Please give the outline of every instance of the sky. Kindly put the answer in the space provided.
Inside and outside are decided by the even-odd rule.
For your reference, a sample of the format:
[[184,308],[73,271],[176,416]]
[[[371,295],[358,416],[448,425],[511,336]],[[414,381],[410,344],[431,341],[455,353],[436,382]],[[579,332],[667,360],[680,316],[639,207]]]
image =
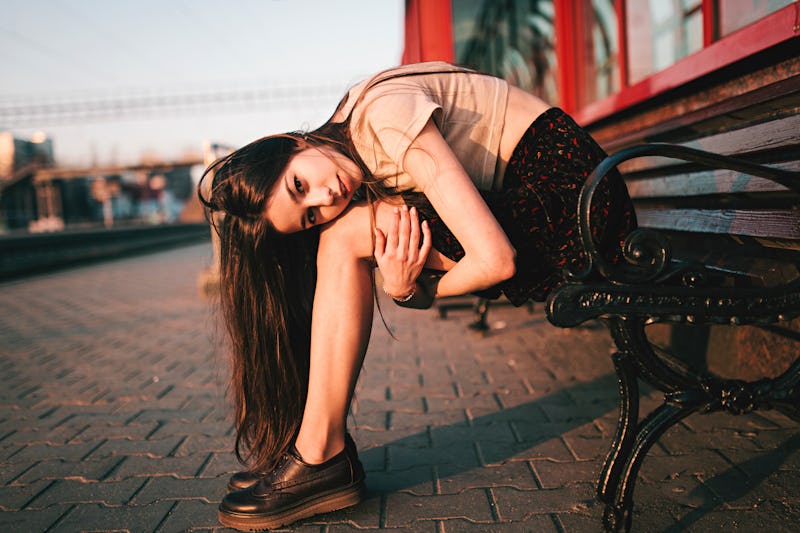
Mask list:
[[[289,130],[314,128],[328,118],[346,89],[372,73],[400,63],[403,43],[403,0],[76,0],[0,0],[0,131],[11,131],[16,137],[27,138],[41,130],[52,140],[58,165],[131,164],[146,156],[174,160],[188,153],[198,153],[207,141],[237,147],[264,135]],[[41,118],[22,118],[9,109],[40,110],[55,103],[67,111],[102,102],[130,102],[143,97],[152,102],[172,98],[171,103],[143,109],[124,107],[122,111],[81,118],[57,113]],[[186,105],[192,95],[212,95],[210,103]],[[262,97],[246,99],[257,90]]]

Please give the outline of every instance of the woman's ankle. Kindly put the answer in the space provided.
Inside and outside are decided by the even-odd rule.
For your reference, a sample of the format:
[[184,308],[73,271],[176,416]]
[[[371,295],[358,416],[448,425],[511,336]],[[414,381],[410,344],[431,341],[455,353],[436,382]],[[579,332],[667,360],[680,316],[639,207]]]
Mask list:
[[295,442],[295,448],[300,457],[305,463],[313,465],[323,463],[341,452],[344,448],[344,430],[327,432],[304,432],[302,427]]

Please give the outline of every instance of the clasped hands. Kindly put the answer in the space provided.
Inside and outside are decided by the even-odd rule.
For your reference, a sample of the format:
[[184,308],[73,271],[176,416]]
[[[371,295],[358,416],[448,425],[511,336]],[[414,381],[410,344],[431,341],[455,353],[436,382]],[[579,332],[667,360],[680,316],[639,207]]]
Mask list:
[[375,228],[375,245],[374,256],[383,278],[383,290],[396,301],[401,302],[411,299],[417,290],[417,281],[422,271],[431,248],[431,232],[426,220],[420,224],[417,209],[403,205],[395,208],[387,236],[379,229]]

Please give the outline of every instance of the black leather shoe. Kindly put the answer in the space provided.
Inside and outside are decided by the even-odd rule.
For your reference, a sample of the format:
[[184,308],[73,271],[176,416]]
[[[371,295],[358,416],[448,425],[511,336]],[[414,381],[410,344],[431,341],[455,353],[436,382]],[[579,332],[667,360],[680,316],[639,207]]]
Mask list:
[[[227,485],[228,492],[246,489],[256,484],[260,478],[268,474],[265,472],[258,473],[245,470],[245,471],[235,472],[230,478]],[[353,457],[357,457],[356,445],[349,433],[345,433],[345,449],[349,448]]]
[[245,489],[254,485],[264,475],[246,470],[237,472],[231,475],[227,484],[228,492]]
[[274,469],[249,488],[228,493],[219,505],[219,520],[223,525],[241,530],[256,530],[271,529],[290,524],[301,519],[355,505],[363,499],[365,493],[364,472],[354,447],[346,445],[344,450],[321,465],[309,465],[302,460],[294,447],[279,459]]

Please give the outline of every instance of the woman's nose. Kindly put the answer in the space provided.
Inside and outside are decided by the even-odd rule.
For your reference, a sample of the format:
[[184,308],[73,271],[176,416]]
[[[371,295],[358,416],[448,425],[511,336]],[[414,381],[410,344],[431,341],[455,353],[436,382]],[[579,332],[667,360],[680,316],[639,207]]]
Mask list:
[[318,187],[320,188],[313,189],[306,197],[308,203],[312,206],[328,206],[333,204],[334,200],[334,196],[331,190],[326,187]]

